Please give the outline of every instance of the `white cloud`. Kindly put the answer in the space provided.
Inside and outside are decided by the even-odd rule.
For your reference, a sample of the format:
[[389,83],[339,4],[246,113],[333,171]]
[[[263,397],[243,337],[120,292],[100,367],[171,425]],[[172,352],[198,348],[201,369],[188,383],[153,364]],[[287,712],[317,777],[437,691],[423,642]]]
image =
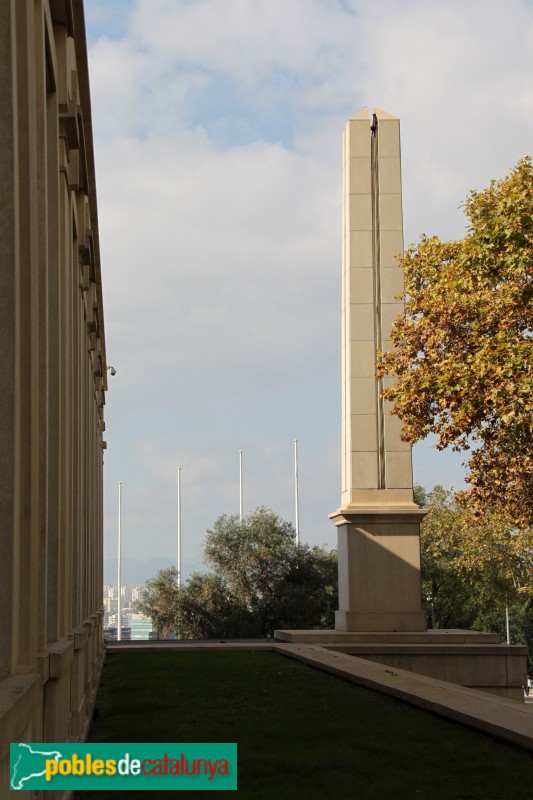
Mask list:
[[[101,209],[101,232],[103,245],[115,241],[105,284],[106,294],[113,298],[106,310],[108,336],[133,359],[159,366],[197,368],[205,378],[223,380],[224,371],[242,361],[250,374],[272,380],[273,373],[284,376],[288,357],[309,363],[321,358],[323,343],[321,333],[308,311],[308,303],[329,302],[325,310],[335,328],[339,280],[337,242],[324,237],[324,230],[337,224],[338,203],[331,198],[322,167],[276,145],[259,143],[220,154],[207,144],[191,144],[176,154],[168,143],[119,143],[99,165],[103,175],[123,168],[123,179],[108,193],[109,204]],[[329,274],[331,287],[324,298],[324,273]],[[135,320],[155,320],[155,324],[133,324]],[[171,350],[163,345],[170,340],[178,345]],[[141,285],[143,291],[129,291]],[[120,327],[115,336],[115,320]]]
[[272,72],[286,71],[297,73],[302,83],[313,76],[327,74],[349,44],[349,34],[346,28],[346,15],[339,3],[320,2],[320,0],[291,0],[290,4],[282,0],[233,0],[223,3],[212,0],[196,0],[192,3],[185,0],[140,0],[133,15],[130,30],[133,39],[165,60],[195,65],[214,72],[223,72],[236,76],[245,84],[267,75],[272,83]]
[[420,2],[360,3],[361,58],[369,64],[359,82],[373,98],[380,98],[377,103],[399,116],[402,121],[404,191],[406,190],[406,232],[409,239],[417,238],[419,231],[439,232],[452,237],[461,233],[462,215],[455,210],[471,187],[482,188],[493,177],[503,177],[517,160],[531,150],[533,131],[533,112],[529,87],[533,61],[533,12],[530,4],[519,0],[508,2]]

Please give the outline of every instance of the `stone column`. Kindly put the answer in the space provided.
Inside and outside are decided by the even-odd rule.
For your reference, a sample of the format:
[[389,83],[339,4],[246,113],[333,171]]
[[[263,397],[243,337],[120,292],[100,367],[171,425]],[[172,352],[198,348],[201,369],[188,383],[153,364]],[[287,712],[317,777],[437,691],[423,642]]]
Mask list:
[[394,318],[401,313],[402,303],[395,298],[403,289],[403,274],[397,260],[403,249],[402,205],[399,120],[384,111],[376,110],[371,121],[366,107],[348,121],[343,142],[342,419],[342,484],[341,507],[331,516],[338,528],[339,556],[339,609],[336,615],[336,629],[348,631],[425,631],[425,615],[421,607],[419,528],[423,513],[413,501],[411,447],[400,439],[401,424],[398,419],[387,414],[387,407],[381,396],[383,385],[374,378],[377,353],[390,347],[390,331]]

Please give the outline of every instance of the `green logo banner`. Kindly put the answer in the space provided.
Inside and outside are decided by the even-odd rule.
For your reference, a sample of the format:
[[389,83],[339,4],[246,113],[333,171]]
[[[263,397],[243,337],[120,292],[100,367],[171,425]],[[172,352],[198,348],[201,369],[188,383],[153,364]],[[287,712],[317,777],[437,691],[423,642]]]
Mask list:
[[10,746],[10,788],[15,791],[36,790],[174,790],[237,790],[237,743],[117,743],[107,744],[17,743]]

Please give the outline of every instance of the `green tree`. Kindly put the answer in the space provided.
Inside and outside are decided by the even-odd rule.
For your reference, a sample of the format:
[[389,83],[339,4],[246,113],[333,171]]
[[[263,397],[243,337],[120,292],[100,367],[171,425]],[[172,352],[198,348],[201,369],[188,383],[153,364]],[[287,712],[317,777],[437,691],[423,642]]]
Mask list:
[[234,638],[249,638],[255,636],[256,632],[251,622],[247,608],[238,598],[232,595],[222,577],[218,574],[197,572],[192,574],[176,595],[174,609],[176,630],[180,638],[193,639],[205,639],[229,637]]
[[458,559],[460,553],[463,517],[463,510],[457,507],[450,494],[440,486],[436,486],[428,493],[421,491],[421,487],[415,487],[415,500],[428,510],[421,526],[421,566],[423,601],[428,617],[428,626],[440,628],[471,628],[475,615],[475,603],[467,572],[459,566]]
[[436,486],[429,493],[420,487],[415,487],[415,500],[428,511],[421,525],[421,550],[423,595],[429,623],[438,628],[454,627],[481,630],[492,630],[506,636],[505,607],[509,610],[512,643],[533,644],[533,546],[523,551],[515,549],[516,542],[520,541],[513,530],[497,515],[480,518],[440,486]]
[[175,606],[178,589],[178,570],[174,567],[169,567],[159,571],[154,578],[147,580],[144,585],[141,598],[135,605],[135,610],[151,618],[153,627],[159,638],[164,639],[171,638],[175,632]]
[[238,517],[224,515],[218,518],[206,537],[205,554],[206,562],[222,580],[229,596],[234,599],[237,619],[242,627],[247,622],[248,635],[271,636],[276,627],[309,628],[325,626],[332,627],[334,623],[334,611],[337,605],[337,570],[336,553],[303,544],[295,545],[295,531],[291,524],[283,520],[271,510],[262,507],[247,515],[240,522]]
[[207,531],[205,546],[205,561],[215,572],[223,577],[228,588],[234,596],[240,598],[248,605],[253,605],[259,597],[265,602],[272,598],[289,574],[296,551],[294,530],[291,524],[283,520],[271,510],[264,508],[259,508],[255,511],[243,517],[242,524],[237,516],[221,515],[215,522],[212,529]]
[[499,510],[521,530],[531,527],[533,516],[533,366],[532,346],[533,316],[532,296],[533,234],[533,166],[530,156],[520,161],[507,178],[493,182],[484,192],[471,192],[464,206],[469,222],[467,235],[459,241],[443,242],[437,237],[422,237],[419,244],[408,249],[402,261],[405,277],[405,310],[394,324],[391,336],[395,349],[381,356],[377,374],[395,376],[395,384],[383,393],[393,404],[393,412],[403,420],[403,439],[414,443],[431,433],[438,435],[437,448],[474,449],[469,458],[468,504],[481,514]]
[[158,624],[156,628],[179,633],[180,638],[248,638],[272,636],[275,628],[302,628],[333,627],[335,610],[337,606],[337,552],[304,544],[296,545],[294,528],[269,509],[260,508],[240,519],[236,516],[221,515],[207,533],[205,548],[205,561],[212,571],[207,573],[194,573],[179,590],[174,587],[168,602],[158,602],[153,590],[157,587],[166,587],[165,581],[156,578],[149,582],[149,592],[145,599],[144,592],[138,607],[142,612],[158,617],[159,609],[170,610],[172,625]]

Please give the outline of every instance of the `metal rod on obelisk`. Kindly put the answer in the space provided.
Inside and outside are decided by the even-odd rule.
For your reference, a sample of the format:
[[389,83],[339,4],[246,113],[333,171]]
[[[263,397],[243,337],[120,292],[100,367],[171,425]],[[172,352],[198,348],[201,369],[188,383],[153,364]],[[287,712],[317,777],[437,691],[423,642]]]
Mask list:
[[298,441],[295,437],[294,442],[294,463],[295,485],[295,539],[296,545],[300,543],[299,513],[299,505],[298,482]]
[[178,570],[178,576],[177,583],[179,588],[181,587],[182,565],[182,542],[181,519],[181,467],[177,467],[178,479],[178,543],[177,541],[178,549],[178,562],[177,566]]
[[239,452],[239,516],[240,522],[242,525],[243,513],[243,453],[242,448]]
[[117,578],[118,588],[117,621],[117,640],[121,642],[122,622],[121,593],[121,505],[122,481],[118,481],[118,486],[118,574]]

